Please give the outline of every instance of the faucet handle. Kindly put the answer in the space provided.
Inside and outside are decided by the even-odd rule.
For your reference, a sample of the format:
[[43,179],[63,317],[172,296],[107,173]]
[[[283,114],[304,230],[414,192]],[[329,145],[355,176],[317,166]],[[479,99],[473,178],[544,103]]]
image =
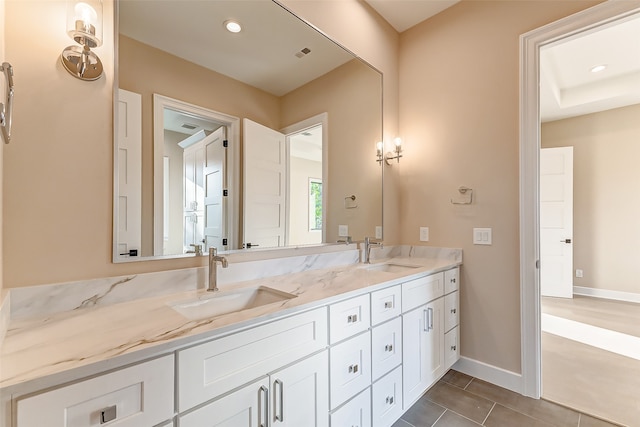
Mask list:
[[212,256],[217,256],[217,248],[215,247],[209,247],[209,255]]

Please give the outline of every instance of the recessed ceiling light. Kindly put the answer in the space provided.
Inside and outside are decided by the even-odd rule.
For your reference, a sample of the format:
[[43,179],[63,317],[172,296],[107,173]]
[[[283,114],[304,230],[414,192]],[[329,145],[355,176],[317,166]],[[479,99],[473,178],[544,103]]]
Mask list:
[[224,24],[226,29],[230,32],[235,33],[239,33],[242,29],[241,25],[236,21],[232,20],[226,20]]
[[607,68],[607,65],[602,64],[600,65],[599,65],[592,67],[590,71],[593,73],[601,72]]

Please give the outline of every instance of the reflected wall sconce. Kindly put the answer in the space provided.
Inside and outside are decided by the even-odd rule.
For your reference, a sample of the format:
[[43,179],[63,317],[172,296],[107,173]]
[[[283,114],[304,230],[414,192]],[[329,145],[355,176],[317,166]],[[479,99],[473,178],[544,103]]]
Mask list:
[[102,0],[67,0],[67,23],[66,27],[68,35],[78,44],[67,47],[61,54],[61,60],[66,70],[75,77],[87,81],[97,80],[102,76],[103,66],[98,56],[89,49],[102,46],[102,33],[103,29],[102,16]]
[[402,138],[396,137],[393,142],[394,146],[394,151],[392,152],[390,151],[384,154],[384,143],[381,141],[376,144],[377,160],[381,165],[383,159],[389,166],[391,160],[395,160],[399,163],[400,158],[403,157],[402,142]]

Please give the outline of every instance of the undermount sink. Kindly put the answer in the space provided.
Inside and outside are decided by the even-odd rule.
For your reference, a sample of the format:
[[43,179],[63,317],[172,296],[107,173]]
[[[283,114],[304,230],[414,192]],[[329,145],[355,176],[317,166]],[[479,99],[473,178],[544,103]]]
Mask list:
[[366,267],[367,270],[372,271],[377,271],[394,273],[403,272],[414,269],[419,268],[420,266],[389,263],[373,265]]
[[226,291],[218,291],[214,293],[208,293],[192,299],[169,303],[170,307],[188,319],[192,320],[215,317],[258,307],[273,303],[285,301],[296,297],[296,295],[291,294],[263,286]]

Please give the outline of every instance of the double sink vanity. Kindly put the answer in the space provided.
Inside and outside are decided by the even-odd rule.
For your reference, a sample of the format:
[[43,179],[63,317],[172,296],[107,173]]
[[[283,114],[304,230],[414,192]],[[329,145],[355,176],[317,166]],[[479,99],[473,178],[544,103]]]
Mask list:
[[[244,273],[229,272],[217,292],[205,292],[202,285],[205,269],[172,272],[183,277],[152,287],[155,277],[129,277],[110,283],[91,284],[106,289],[76,302],[61,303],[61,285],[50,285],[41,296],[51,312],[26,307],[36,294],[12,296],[12,316],[0,355],[0,382],[3,410],[3,427],[94,426],[178,426],[182,427],[225,426],[390,426],[459,359],[459,268],[462,262],[461,250],[402,246],[383,250],[370,265],[359,263],[359,250],[322,254],[231,264]],[[233,282],[233,278],[246,279],[253,268],[256,279]],[[280,275],[268,277],[268,270]]]

